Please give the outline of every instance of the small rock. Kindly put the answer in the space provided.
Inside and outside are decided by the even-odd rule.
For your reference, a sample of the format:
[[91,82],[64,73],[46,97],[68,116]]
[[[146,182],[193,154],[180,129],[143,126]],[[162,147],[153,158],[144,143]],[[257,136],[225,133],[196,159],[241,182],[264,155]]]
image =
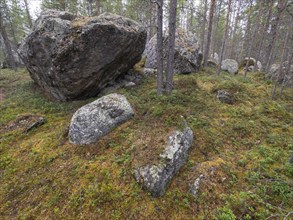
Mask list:
[[247,72],[254,72],[255,69],[254,66],[249,66],[247,70],[249,71]]
[[233,104],[234,102],[234,101],[231,95],[227,91],[223,90],[218,90],[217,94],[217,98],[222,102],[228,104]]
[[157,71],[156,69],[148,68],[144,68],[144,71],[143,72],[145,76],[152,76],[156,75]]
[[225,71],[227,71],[231,74],[237,74],[239,69],[238,62],[235,60],[231,59],[227,59],[223,61],[222,62],[221,69]]
[[133,82],[129,82],[127,83],[126,83],[124,87],[127,88],[129,88],[135,86],[137,85]]
[[190,189],[190,193],[194,196],[196,196],[199,190],[199,189],[201,182],[204,177],[205,176],[201,174],[194,182],[191,186]]
[[188,155],[189,150],[192,145],[193,139],[193,134],[192,130],[188,127],[186,127],[183,132],[177,130],[173,135],[169,136],[167,145],[164,152],[160,154],[160,161],[155,165],[149,165],[142,167],[137,168],[134,172],[135,177],[138,182],[151,193],[152,196],[157,197],[161,196],[165,194],[166,188],[174,176],[179,170],[186,162]]
[[217,53],[212,54],[212,58],[211,56],[213,62],[218,63],[219,63],[219,57]]
[[134,116],[134,112],[132,108],[126,98],[122,95],[114,93],[103,97],[97,100],[82,107],[76,111],[72,118],[70,127],[69,132],[69,138],[70,142],[77,145],[90,144],[95,142],[110,132],[119,125],[127,121]]
[[208,60],[207,62],[207,66],[210,67],[217,67],[218,64],[212,60]]
[[35,122],[31,124],[26,128],[24,132],[26,133],[32,130],[33,129],[37,128],[44,124],[45,124],[46,120],[45,118],[41,117],[39,117],[36,122]]

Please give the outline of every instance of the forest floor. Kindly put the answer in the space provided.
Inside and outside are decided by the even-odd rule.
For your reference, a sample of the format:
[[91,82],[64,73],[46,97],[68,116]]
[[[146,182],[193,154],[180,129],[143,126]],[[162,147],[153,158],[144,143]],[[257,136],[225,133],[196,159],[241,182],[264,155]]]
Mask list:
[[[293,204],[293,166],[288,163],[293,149],[293,89],[286,89],[285,93],[275,101],[271,101],[272,82],[265,80],[262,73],[250,73],[246,79],[241,74],[234,76],[224,73],[219,77],[214,75],[215,70],[209,69],[196,74],[175,76],[175,89],[171,95],[158,97],[156,93],[156,79],[152,77],[144,79],[142,83],[130,89],[121,89],[117,92],[125,95],[135,110],[135,118],[120,126],[97,143],[89,146],[75,146],[69,143],[67,136],[71,117],[78,108],[96,99],[64,103],[52,102],[41,94],[25,70],[20,70],[16,73],[8,70],[0,70],[0,88],[5,91],[5,99],[0,101],[0,219],[227,219],[282,219],[287,216],[290,220]],[[133,176],[133,170],[141,161],[150,162],[164,145],[166,134],[182,125],[180,115],[184,116],[196,136],[187,163],[173,180],[165,195],[160,198],[153,198],[137,184]],[[236,101],[234,105],[223,104],[215,98],[217,89],[225,89],[232,93]],[[24,132],[25,127],[35,116],[43,116],[47,121],[44,125],[29,132]],[[206,175],[195,198],[188,193],[189,186],[201,174]]]

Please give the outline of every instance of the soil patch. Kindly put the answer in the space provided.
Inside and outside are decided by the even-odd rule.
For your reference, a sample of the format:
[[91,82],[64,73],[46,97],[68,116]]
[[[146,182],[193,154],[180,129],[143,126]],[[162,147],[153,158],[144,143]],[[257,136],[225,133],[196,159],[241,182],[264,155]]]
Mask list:
[[3,133],[19,129],[23,132],[24,132],[32,125],[38,122],[40,118],[40,116],[34,115],[23,115],[8,123],[2,126],[0,126],[0,133]]

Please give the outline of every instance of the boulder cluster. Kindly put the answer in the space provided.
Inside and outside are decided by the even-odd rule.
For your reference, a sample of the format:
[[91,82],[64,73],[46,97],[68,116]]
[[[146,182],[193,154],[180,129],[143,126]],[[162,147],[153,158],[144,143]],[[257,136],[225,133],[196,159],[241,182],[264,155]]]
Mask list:
[[[94,144],[117,127],[133,118],[136,113],[124,95],[111,92],[120,87],[129,88],[133,87],[141,80],[142,76],[136,73],[132,68],[140,60],[142,56],[146,56],[144,68],[142,72],[143,76],[155,75],[157,64],[157,35],[153,36],[146,45],[147,34],[143,26],[136,22],[125,17],[107,13],[94,17],[83,17],[60,11],[49,10],[41,13],[32,31],[21,44],[18,51],[32,78],[47,95],[58,101],[64,101],[89,98],[99,95],[102,97],[78,109],[73,115],[69,129],[69,141],[76,145],[85,145]],[[155,163],[135,167],[134,176],[137,182],[150,192],[152,196],[157,197],[164,195],[168,186],[181,167],[186,163],[190,149],[193,144],[193,132],[186,124],[183,131],[178,130],[173,132],[166,140],[166,145]],[[194,34],[181,30],[177,30],[176,34],[174,63],[175,73],[187,74],[199,71],[203,57],[198,43]],[[253,58],[246,58],[239,64],[236,60],[228,59],[222,61],[221,70],[226,71],[234,75],[238,73],[239,69],[248,67],[247,71],[258,71],[262,69],[261,63]],[[233,104],[235,100],[229,92],[224,90],[218,90],[216,98],[227,104]],[[197,195],[201,182],[205,177],[201,174],[191,185],[189,190],[192,195]],[[288,63],[281,66],[273,65],[268,77],[274,79],[281,68],[288,68]],[[163,37],[163,52],[164,60],[167,60],[168,52],[168,37],[166,32]],[[216,68],[219,64],[219,56],[215,53],[208,62],[208,66]],[[27,132],[45,123],[45,119],[41,118],[28,129]],[[277,80],[284,82],[292,83],[292,77],[287,79],[282,75],[278,75]],[[167,65],[165,61],[164,66],[165,71]]]
[[[198,72],[201,65],[202,60],[203,56],[200,51],[196,36],[192,33],[181,30],[176,31],[175,45],[174,68],[174,72],[183,74],[187,73]],[[145,52],[146,58],[145,68],[157,69],[157,34],[151,38],[151,40],[147,43]],[[163,38],[163,50],[164,66],[164,70],[168,69],[167,68],[168,44],[168,39],[167,32],[165,32]]]

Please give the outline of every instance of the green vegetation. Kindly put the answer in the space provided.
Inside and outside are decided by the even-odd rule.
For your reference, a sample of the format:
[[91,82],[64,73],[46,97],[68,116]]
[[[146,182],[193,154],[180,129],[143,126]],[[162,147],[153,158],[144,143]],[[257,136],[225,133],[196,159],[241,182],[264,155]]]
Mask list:
[[[68,142],[67,133],[71,118],[76,109],[95,99],[65,103],[53,102],[44,97],[24,70],[15,73],[7,70],[0,70],[0,88],[5,92],[5,98],[0,104],[0,219],[164,219],[168,216],[173,219],[265,219],[273,215],[282,218],[293,209],[293,167],[288,161],[293,149],[293,91],[288,89],[276,102],[270,99],[272,84],[264,79],[261,73],[250,73],[246,79],[241,75],[233,77],[223,72],[219,78],[212,74],[213,69],[196,74],[175,76],[175,90],[171,95],[158,97],[156,93],[156,79],[152,78],[145,79],[140,85],[127,90],[123,89],[118,91],[126,96],[136,112],[134,119],[122,125],[97,143],[89,146],[74,146]],[[192,129],[196,138],[187,163],[173,181],[165,196],[153,199],[147,192],[143,191],[133,178],[132,169],[139,164],[149,163],[156,159],[155,155],[160,152],[169,133],[183,124],[180,115],[184,116]],[[46,124],[28,133],[23,133],[24,125],[20,123],[20,119],[33,115],[44,116],[47,120]],[[215,97],[217,89],[225,89],[232,93],[236,101],[235,105],[227,105],[219,102]],[[198,196],[194,197],[188,194],[189,185],[201,174],[205,175]]]

